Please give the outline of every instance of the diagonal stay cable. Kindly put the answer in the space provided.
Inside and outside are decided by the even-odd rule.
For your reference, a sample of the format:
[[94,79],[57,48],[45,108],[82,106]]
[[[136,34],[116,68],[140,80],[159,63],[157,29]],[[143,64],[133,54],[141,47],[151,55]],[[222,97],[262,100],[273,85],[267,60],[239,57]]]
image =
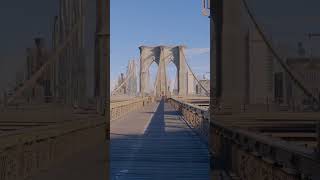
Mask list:
[[210,96],[210,94],[208,90],[202,85],[196,77],[188,63],[186,57],[184,53],[182,53],[185,59],[185,61],[194,78],[200,86],[206,93],[207,96]]
[[42,76],[46,69],[58,59],[60,54],[68,45],[71,41],[72,41],[73,37],[77,35],[78,29],[82,27],[82,23],[81,18],[77,23],[69,34],[66,40],[61,43],[56,50],[48,59],[45,64],[41,66],[41,67],[30,79],[26,81],[22,87],[17,90],[13,96],[8,99],[7,103],[11,103],[13,101],[18,97],[28,88],[34,85],[41,76]]
[[125,81],[122,82],[117,88],[112,91],[111,95],[115,95],[113,94],[115,93],[123,86],[127,83],[131,76],[133,76],[135,73],[133,71],[126,77]]
[[272,45],[269,41],[261,28],[257,22],[255,18],[248,5],[247,0],[242,0],[246,11],[248,14],[256,29],[266,44],[268,48],[276,59],[280,64],[282,67],[288,74],[293,81],[307,96],[312,98],[314,102],[316,102],[319,106],[320,104],[318,100],[295,76],[289,69],[289,68],[285,63],[278,53],[275,50]]

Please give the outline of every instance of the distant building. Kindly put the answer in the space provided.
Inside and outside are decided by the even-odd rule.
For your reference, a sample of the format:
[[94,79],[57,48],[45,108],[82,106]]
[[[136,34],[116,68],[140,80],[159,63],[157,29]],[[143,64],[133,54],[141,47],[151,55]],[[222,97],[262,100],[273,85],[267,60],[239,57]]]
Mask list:
[[286,73],[280,63],[276,59],[273,55],[271,51],[256,29],[252,26],[248,32],[245,38],[245,42],[244,64],[243,69],[240,70],[243,75],[243,82],[242,84],[243,88],[238,90],[242,92],[243,96],[241,102],[244,104],[240,104],[241,111],[263,112],[264,111],[278,111],[280,107],[288,105],[286,101],[287,94],[286,87]]
[[113,90],[112,95],[123,95],[136,96],[137,94],[138,89],[137,88],[137,84],[138,80],[136,70],[136,65],[134,61],[135,60],[130,60],[128,64],[127,70],[126,74],[122,73],[120,75],[118,78],[117,84],[115,86]]
[[[31,78],[46,62],[48,59],[49,50],[46,48],[44,39],[42,38],[36,38],[34,39],[35,45],[34,43],[35,46],[31,48],[27,48],[26,67],[26,78],[27,80]],[[53,90],[52,82],[53,78],[49,67],[49,70],[46,70],[39,80],[37,81],[38,83],[31,89],[27,92],[25,94],[26,97],[32,98],[46,96],[52,96]]]
[[209,93],[210,91],[210,80],[206,79],[202,79],[198,81],[200,82],[199,83],[202,85],[196,84],[196,95],[204,96],[208,95],[206,91],[206,89]]
[[304,47],[302,42],[298,42],[298,46],[297,44],[298,48],[297,51],[299,56],[301,57],[305,57],[306,55],[306,51]]
[[120,89],[118,89],[116,94],[120,94],[122,95],[127,94],[127,83],[125,83],[125,75],[122,73],[121,73],[118,79],[118,83],[116,87],[118,87],[116,88],[120,87]]
[[[53,52],[57,52],[61,46],[65,46],[62,51],[59,52],[57,60],[51,68],[51,71],[53,79],[52,87],[54,96],[65,102],[67,104],[71,104],[77,106],[86,102],[86,88],[86,62],[84,48],[85,48],[84,35],[85,27],[83,26],[84,22],[83,9],[84,1],[75,1],[71,7],[69,1],[63,0],[60,3],[59,15],[54,18],[54,25],[52,42],[53,46]],[[67,40],[68,42],[67,46],[64,45]]]
[[195,83],[194,84],[194,80],[195,82],[194,77],[191,71],[189,70],[188,69],[187,76],[187,94],[191,95],[195,94],[195,89],[194,85]]
[[[59,5],[59,15],[54,18],[54,24],[52,38],[52,47],[47,48],[44,38],[34,38],[34,46],[26,49],[26,65],[22,71],[17,73],[16,83],[10,89],[10,94],[14,94],[17,89],[24,84],[26,80],[30,80],[40,69],[43,70],[41,76],[34,85],[22,93],[22,99],[32,100],[37,99],[43,100],[43,97],[52,97],[60,101],[77,106],[83,103],[86,99],[86,77],[85,66],[86,68],[84,49],[84,17],[82,13],[83,5],[83,1],[75,1],[70,7],[70,1],[62,0]],[[42,69],[49,59],[52,61],[45,69]]]
[[[287,109],[302,109],[305,104],[310,104],[310,100],[297,85],[293,82],[288,74],[274,57],[257,31],[254,30],[248,33],[247,42],[247,57],[245,73],[246,73],[246,82],[245,86],[246,94],[245,99],[246,111],[250,110],[255,111],[266,110],[270,111],[274,110],[278,111],[282,107],[287,107]],[[307,57],[302,43],[298,43],[297,55],[294,57],[287,58],[285,62],[289,69],[308,90],[310,90],[315,97],[320,97],[320,58],[314,58],[311,60]]]
[[[299,79],[305,87],[307,89],[317,98],[320,98],[320,58],[302,58],[298,57],[300,58],[288,58],[287,61],[288,66],[290,67],[293,72],[297,75]],[[302,108],[302,106],[307,105],[312,103],[311,99],[306,96],[301,89],[297,87],[297,86],[293,81],[288,78],[290,77],[286,77],[287,81],[287,85],[286,89],[287,93],[287,102],[293,106],[295,106],[298,108]]]
[[275,59],[257,31],[255,30],[249,33],[247,38],[248,41],[246,57],[247,55],[246,67],[247,65],[246,71],[247,83],[245,84],[247,92],[246,102],[249,104],[263,104],[270,103],[270,99],[273,99],[273,78],[274,74],[278,70],[277,63],[275,63]]

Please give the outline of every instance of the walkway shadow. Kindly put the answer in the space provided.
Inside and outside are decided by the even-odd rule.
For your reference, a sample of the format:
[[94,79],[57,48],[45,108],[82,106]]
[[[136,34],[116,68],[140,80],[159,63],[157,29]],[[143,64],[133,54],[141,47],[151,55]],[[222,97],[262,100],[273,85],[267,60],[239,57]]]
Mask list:
[[165,111],[164,114],[167,115],[178,115],[182,114],[178,111],[174,110],[172,111]]
[[184,122],[174,117],[178,112],[171,110],[166,110],[168,105],[161,101],[156,112],[152,117],[143,135],[121,135],[116,138],[111,139],[110,157],[111,161],[111,170],[110,179],[113,180],[140,179],[164,180],[179,179],[183,180],[194,179],[205,180],[209,179],[209,167],[210,169],[208,150],[206,145],[201,142],[199,137],[195,136],[189,128],[183,125]]
[[164,100],[160,101],[159,105],[156,111],[152,117],[148,126],[145,131],[144,136],[156,135],[161,134],[165,134],[165,130],[164,113]]

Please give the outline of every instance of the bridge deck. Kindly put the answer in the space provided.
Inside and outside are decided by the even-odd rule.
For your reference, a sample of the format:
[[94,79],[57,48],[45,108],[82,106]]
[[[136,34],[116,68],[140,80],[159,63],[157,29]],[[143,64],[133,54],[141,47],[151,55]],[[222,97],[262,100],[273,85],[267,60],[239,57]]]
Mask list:
[[193,132],[188,126],[179,116],[177,112],[169,104],[162,102],[153,104],[139,111],[130,113],[126,116],[111,123],[111,179],[137,179],[141,180],[150,179],[154,180],[187,179],[192,179],[205,180],[209,179],[209,163],[208,150],[206,146]]

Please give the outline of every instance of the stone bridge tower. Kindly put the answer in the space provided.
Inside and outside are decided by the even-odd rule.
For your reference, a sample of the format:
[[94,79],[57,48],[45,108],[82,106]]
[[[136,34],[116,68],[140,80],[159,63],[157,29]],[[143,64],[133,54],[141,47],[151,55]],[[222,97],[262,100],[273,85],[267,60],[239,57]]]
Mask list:
[[184,54],[184,46],[176,46],[172,47],[166,46],[158,46],[154,47],[144,46],[140,46],[140,92],[143,97],[146,92],[149,76],[148,78],[148,73],[150,65],[154,62],[158,65],[158,70],[156,80],[156,96],[166,95],[168,94],[167,75],[166,68],[169,63],[173,62],[177,69],[178,81],[178,92],[181,97],[187,95],[187,75],[188,71]]

